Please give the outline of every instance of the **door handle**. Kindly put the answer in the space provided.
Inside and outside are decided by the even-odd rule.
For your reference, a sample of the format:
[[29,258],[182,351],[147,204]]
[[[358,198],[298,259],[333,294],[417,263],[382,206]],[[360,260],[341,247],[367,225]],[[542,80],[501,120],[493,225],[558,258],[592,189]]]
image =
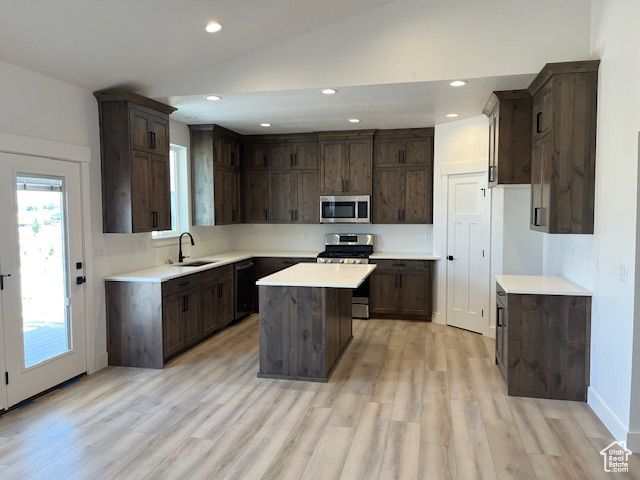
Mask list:
[[535,207],[534,210],[534,226],[540,226],[539,214],[541,209],[540,207]]
[[447,256],[447,258],[449,261],[453,261],[454,259],[455,258],[451,255]]
[[3,274],[5,275],[0,275],[0,290],[3,290],[4,288],[4,277],[11,277],[11,274]]
[[542,112],[537,112],[536,117],[536,133],[541,133],[541,118]]
[[501,317],[500,313],[503,309],[502,307],[498,307],[497,310],[497,319],[496,321],[497,327],[503,327],[503,325],[501,322]]

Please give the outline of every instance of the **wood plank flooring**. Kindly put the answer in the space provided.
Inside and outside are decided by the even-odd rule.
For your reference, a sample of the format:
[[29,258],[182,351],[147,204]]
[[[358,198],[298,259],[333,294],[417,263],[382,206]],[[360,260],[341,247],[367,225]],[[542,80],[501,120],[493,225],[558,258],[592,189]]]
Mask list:
[[258,320],[254,315],[172,361],[164,370],[110,367],[41,398],[28,407],[12,411],[0,419],[0,479],[190,479],[494,479],[640,479],[640,459],[632,455],[629,474],[605,473],[599,451],[614,439],[585,403],[506,397],[506,387],[493,360],[493,340],[458,329],[435,324],[387,320],[354,321],[354,338],[328,384],[256,378],[258,367]]

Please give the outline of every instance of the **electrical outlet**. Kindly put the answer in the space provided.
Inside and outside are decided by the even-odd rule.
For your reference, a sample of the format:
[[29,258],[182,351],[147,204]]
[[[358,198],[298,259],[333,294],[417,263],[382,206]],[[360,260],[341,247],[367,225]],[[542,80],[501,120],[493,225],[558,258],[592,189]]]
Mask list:
[[620,264],[619,267],[619,277],[621,282],[626,283],[627,283],[628,277],[627,273],[627,268],[626,264]]

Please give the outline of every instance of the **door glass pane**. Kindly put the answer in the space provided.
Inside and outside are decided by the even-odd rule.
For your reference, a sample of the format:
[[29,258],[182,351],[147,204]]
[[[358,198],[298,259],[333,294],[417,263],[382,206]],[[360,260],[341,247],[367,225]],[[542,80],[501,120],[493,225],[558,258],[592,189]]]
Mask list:
[[16,184],[18,209],[20,272],[21,284],[23,333],[25,357],[24,361],[27,368],[71,350],[67,311],[67,288],[64,187],[63,179],[55,178],[19,175]]

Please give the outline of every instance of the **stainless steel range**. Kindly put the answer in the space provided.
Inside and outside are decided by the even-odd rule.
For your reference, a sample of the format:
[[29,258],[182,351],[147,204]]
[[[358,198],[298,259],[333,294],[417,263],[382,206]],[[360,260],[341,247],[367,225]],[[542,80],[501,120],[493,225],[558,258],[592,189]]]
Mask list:
[[[325,251],[320,253],[317,257],[317,263],[367,264],[369,263],[369,256],[373,253],[374,245],[374,235],[368,234],[325,234]],[[360,287],[353,292],[353,300],[352,309],[354,318],[369,318],[369,279],[367,278]]]

